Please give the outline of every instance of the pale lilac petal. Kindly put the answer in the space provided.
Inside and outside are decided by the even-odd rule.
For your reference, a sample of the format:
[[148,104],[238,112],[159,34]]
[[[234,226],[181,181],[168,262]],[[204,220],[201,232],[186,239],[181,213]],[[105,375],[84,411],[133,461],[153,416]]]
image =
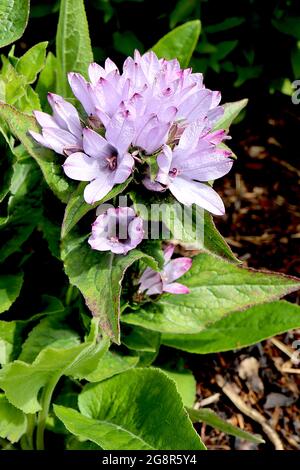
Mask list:
[[99,173],[99,167],[96,161],[92,158],[83,153],[76,152],[70,155],[65,161],[63,165],[64,171],[68,177],[75,180],[84,181],[91,181],[97,177]]
[[171,258],[174,252],[175,246],[176,245],[170,244],[165,248],[164,253],[164,258],[166,264]]
[[92,204],[102,199],[110,192],[113,187],[113,184],[110,176],[110,172],[103,172],[94,180],[85,187],[84,194],[84,198],[87,203]]
[[[29,133],[36,142],[42,146],[52,149],[52,146],[47,139],[44,138],[43,135],[40,134],[34,131],[28,131]],[[60,153],[59,151],[58,153]]]
[[53,117],[46,113],[39,111],[34,111],[34,115],[38,123],[41,127],[48,127],[59,128],[58,124],[55,121]]
[[148,177],[147,177],[142,180],[143,185],[149,190],[152,191],[162,192],[165,191],[166,188],[159,183],[155,181],[153,181]]
[[127,153],[123,157],[119,157],[118,160],[118,165],[114,175],[114,184],[117,184],[122,183],[127,180],[127,178],[131,175],[134,163],[134,159],[131,155]]
[[208,185],[198,182],[177,177],[172,182],[169,187],[170,190],[176,199],[183,204],[187,206],[191,206],[194,203],[200,207],[201,207],[216,215],[224,215],[225,211],[224,205],[222,200],[213,188]]
[[48,142],[48,146],[54,150],[57,153],[64,155],[64,148],[71,146],[78,146],[78,141],[76,137],[67,131],[61,129],[51,128],[43,128],[43,135],[44,139]]
[[184,151],[190,150],[194,149],[197,145],[199,141],[199,139],[205,127],[205,121],[203,120],[197,120],[186,127],[181,137],[180,138],[179,143],[177,148]]
[[224,155],[220,150],[220,154],[215,153],[212,151],[211,153],[203,156],[199,155],[195,155],[195,157],[188,160],[185,168],[181,168],[181,175],[188,179],[193,179],[204,182],[214,180],[219,178],[223,176],[228,173],[231,169],[233,164],[233,160],[228,157],[227,153]]
[[103,159],[107,157],[111,156],[114,149],[111,145],[109,145],[106,139],[96,132],[86,127],[83,131],[83,146],[85,153],[92,157],[96,159]]
[[179,283],[172,283],[170,284],[164,284],[163,287],[163,291],[166,292],[174,294],[186,294],[190,293],[190,292],[189,288]]
[[212,91],[205,89],[203,89],[188,97],[179,107],[178,112],[178,116],[186,119],[190,122],[197,120],[202,119],[206,116],[211,106],[212,98]]
[[164,282],[169,283],[170,283],[177,279],[187,272],[191,267],[192,263],[192,259],[190,258],[185,257],[181,257],[170,261],[165,265],[163,272],[163,278]]
[[144,236],[143,221],[140,217],[135,217],[129,224],[128,229],[128,233],[129,239],[127,243],[128,248],[131,249],[135,248],[138,244],[140,244],[143,239]]
[[81,103],[87,114],[90,115],[94,113],[95,107],[93,101],[91,97],[91,91],[90,86],[82,76],[78,73],[69,73],[68,76],[69,83],[74,95]]
[[126,111],[124,112],[120,112],[115,115],[114,116],[109,123],[106,130],[106,138],[110,143],[116,147],[121,155],[125,153],[128,149],[131,143],[134,136],[134,125],[131,120],[130,113]]
[[82,129],[78,113],[76,109],[73,105],[69,103],[60,96],[53,93],[48,93],[48,99],[49,103],[53,110],[53,116],[58,125],[62,128],[70,132],[79,138],[83,137],[82,136]]
[[148,296],[161,294],[163,291],[163,289],[162,282],[161,282],[154,285],[147,290],[146,293]]
[[106,73],[103,67],[102,67],[96,63],[91,63],[88,68],[88,72],[90,80],[93,85],[96,85],[101,77],[105,77]]

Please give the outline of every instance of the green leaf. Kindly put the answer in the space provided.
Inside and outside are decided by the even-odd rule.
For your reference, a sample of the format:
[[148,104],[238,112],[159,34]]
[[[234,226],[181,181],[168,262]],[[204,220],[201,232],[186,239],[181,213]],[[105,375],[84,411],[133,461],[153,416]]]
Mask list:
[[230,17],[232,18],[227,18],[223,21],[219,23],[212,25],[210,25],[206,26],[205,31],[207,33],[215,33],[223,31],[234,28],[244,23],[245,22],[245,18],[241,17]]
[[183,404],[187,407],[192,407],[194,404],[196,396],[196,381],[191,371],[187,370],[179,372],[180,371],[173,371],[162,369],[164,373],[165,373],[175,382],[178,393],[182,396]]
[[132,31],[127,31],[121,32],[117,31],[113,33],[113,38],[114,48],[119,52],[127,56],[129,56],[133,54],[135,49],[137,49],[142,53],[144,49],[143,43],[142,43]]
[[213,353],[237,349],[251,345],[273,336],[283,333],[292,329],[300,327],[300,307],[285,301],[278,301],[274,302],[255,306],[241,312],[234,312],[209,326],[201,332],[196,334],[182,335],[172,335],[166,334],[162,335],[162,342],[168,346],[194,353],[203,354]]
[[107,379],[113,376],[130,369],[136,366],[139,360],[138,356],[123,356],[116,353],[112,351],[107,351],[101,359],[94,370],[89,374],[85,377],[88,382],[99,382]]
[[19,295],[23,282],[23,274],[22,273],[15,275],[0,275],[0,313],[7,311],[17,298]]
[[22,351],[18,359],[25,362],[30,363],[36,358],[42,349],[50,346],[56,349],[62,349],[71,347],[80,344],[80,339],[78,333],[71,329],[61,320],[55,316],[42,319],[30,332],[22,347]]
[[157,302],[147,304],[135,313],[123,314],[122,318],[123,322],[140,326],[165,333],[181,334],[190,334],[197,333],[232,312],[277,299],[300,288],[300,280],[287,276],[275,273],[261,272],[240,267],[208,253],[203,253],[193,258],[193,263],[191,268],[185,275],[180,278],[180,282],[190,288],[190,293],[185,295],[163,295]]
[[21,351],[22,342],[22,338],[21,336],[24,329],[31,323],[44,316],[49,315],[49,316],[64,313],[64,307],[59,300],[54,297],[48,296],[43,296],[43,302],[42,313],[38,313],[26,320],[6,321],[0,321],[0,364],[3,365],[18,357]]
[[220,417],[211,409],[204,408],[199,410],[191,409],[187,410],[190,417],[193,423],[198,422],[203,422],[214,428],[218,429],[227,434],[232,435],[241,439],[258,444],[265,443],[264,439],[259,435],[250,433],[243,430],[239,428],[224,420]]
[[232,251],[230,247],[222,236],[217,229],[214,223],[212,215],[205,210],[204,217],[204,248],[208,251],[212,253],[223,257],[234,263],[239,263],[239,260],[235,256]]
[[61,158],[49,150],[39,145],[29,136],[28,131],[31,130],[39,132],[39,128],[34,118],[26,115],[9,105],[0,102],[0,117],[6,122],[14,136],[20,140],[28,152],[36,161],[40,167],[46,181],[56,196],[63,202],[67,202],[73,190],[73,185],[68,179],[64,177],[61,164],[60,163]]
[[56,38],[56,53],[58,69],[57,92],[66,98],[73,97],[67,79],[68,72],[78,72],[85,76],[87,76],[88,66],[93,60],[93,56],[89,34],[88,24],[83,0],[61,0],[58,26]]
[[[157,369],[133,369],[98,384],[86,386],[79,397],[79,407],[82,414],[69,408],[55,405],[54,412],[70,432],[83,439],[87,439],[99,445],[104,449],[115,450],[201,450],[205,448],[190,422],[183,407],[181,399],[177,392],[174,382]],[[175,427],[177,432],[173,433]]]
[[174,9],[171,13],[170,18],[169,24],[171,29],[172,29],[180,22],[187,19],[193,12],[196,9],[198,2],[197,0],[178,0]]
[[300,78],[300,41],[298,41],[295,47],[292,49],[291,54],[291,62],[294,75],[294,77],[296,80],[299,76]]
[[33,83],[36,79],[38,74],[43,68],[45,63],[46,55],[46,49],[48,45],[48,42],[42,42],[35,45],[31,48],[17,61],[16,66],[16,71],[20,74],[26,79],[26,83],[29,84]]
[[62,248],[62,258],[64,262],[66,274],[68,275],[71,283],[79,288],[85,299],[87,305],[95,317],[98,317],[102,328],[111,338],[115,342],[119,344],[120,338],[120,328],[119,324],[121,285],[126,270],[136,261],[142,259],[146,262],[150,263],[153,268],[157,268],[156,262],[149,256],[137,250],[130,251],[126,256],[105,252],[101,252],[91,249],[87,241],[86,237],[79,237],[75,234],[70,233],[64,240]]
[[32,364],[17,360],[4,366],[0,371],[0,387],[5,391],[7,398],[12,404],[26,413],[34,413],[40,410],[41,406],[39,400],[39,391],[51,381],[58,381],[63,374],[75,378],[82,379],[93,371],[101,358],[108,348],[108,342],[107,337],[98,342],[98,332],[97,321],[93,320],[91,324],[91,330],[89,335],[83,343],[69,347],[56,349],[50,346],[42,349]]
[[41,205],[41,177],[40,170],[32,159],[28,158],[16,162],[13,166],[13,173],[10,185],[10,195],[8,201],[6,217],[0,218],[0,235],[1,241],[0,262],[18,250],[21,245],[26,241],[33,231],[41,215],[42,208]]
[[15,41],[21,37],[27,25],[29,13],[29,0],[1,0],[0,7],[0,20],[1,24],[0,35],[0,47],[3,47]]
[[48,92],[55,92],[56,88],[57,63],[56,57],[50,51],[47,55],[45,65],[39,76],[39,78],[36,87],[36,91],[39,96],[42,108],[42,109],[50,111],[50,107],[47,100],[47,96]]
[[83,195],[84,189],[87,183],[80,183],[77,188],[72,194],[70,198],[66,207],[62,227],[61,234],[62,238],[66,236],[72,229],[81,219],[85,215],[90,211],[94,209],[103,203],[108,201],[124,191],[129,184],[133,178],[128,178],[124,183],[117,185],[101,200],[92,205],[85,202]]
[[27,422],[26,416],[19,410],[12,405],[3,394],[0,394],[0,437],[8,440],[13,443],[18,441],[22,435],[26,432]]
[[199,20],[193,20],[182,25],[176,28],[167,34],[156,43],[151,49],[156,53],[159,58],[164,58],[169,60],[176,59],[180,62],[182,68],[186,68],[188,65],[198,41],[201,29],[201,24]]
[[[215,254],[222,256],[233,262],[239,262],[224,239],[216,228],[211,215],[206,211],[194,205],[193,209],[186,207],[179,203],[171,195],[160,197],[151,195],[142,189],[138,191],[130,191],[129,195],[133,203],[134,209],[145,221],[150,220],[152,222],[162,222],[165,227],[161,233],[161,237],[167,240],[174,239],[186,248],[195,250],[204,249]],[[151,239],[155,238],[151,235]]]
[[299,40],[300,40],[300,17],[294,16],[289,16],[291,17],[286,17],[280,20],[272,19],[272,25],[278,30],[283,33],[294,37]]
[[229,128],[233,122],[242,110],[247,105],[248,101],[249,100],[245,99],[242,100],[230,103],[226,103],[222,106],[224,106],[224,113],[223,115],[217,122],[214,126],[213,130],[223,129],[225,130],[229,130]]
[[122,337],[122,343],[130,349],[133,350],[148,352],[156,352],[160,345],[160,334],[140,327],[133,327],[130,332],[126,335]]

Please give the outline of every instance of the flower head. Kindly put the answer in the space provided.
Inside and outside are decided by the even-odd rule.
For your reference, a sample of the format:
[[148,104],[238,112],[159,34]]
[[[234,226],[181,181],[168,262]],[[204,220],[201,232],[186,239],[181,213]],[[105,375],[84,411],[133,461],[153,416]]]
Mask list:
[[146,292],[147,295],[161,294],[163,292],[167,292],[175,294],[185,294],[189,293],[189,289],[185,286],[179,283],[173,282],[187,272],[191,268],[192,262],[192,258],[182,257],[171,260],[174,250],[174,245],[168,245],[164,252],[164,266],[162,272],[156,272],[150,268],[146,268],[139,281],[140,286],[139,288],[139,292]]
[[144,234],[143,225],[143,221],[141,217],[137,216],[132,208],[124,207],[120,207],[118,208],[110,208],[104,213],[98,216],[92,227],[92,234],[88,241],[93,249],[101,251],[110,251],[117,254],[126,254],[137,246],[142,241]]
[[[34,113],[42,129],[42,134],[30,133],[38,142],[68,157],[63,167],[68,177],[81,181],[88,181],[84,195],[86,201],[90,204],[100,200],[117,184],[124,182],[134,170],[134,162],[143,163],[140,167],[144,184],[149,190],[160,191],[169,189],[180,202],[187,205],[195,203],[215,214],[224,214],[224,207],[220,198],[207,182],[225,175],[232,167],[231,152],[221,144],[227,138],[225,130],[214,131],[215,122],[222,116],[224,109],[220,104],[221,96],[219,92],[209,90],[204,86],[202,74],[192,73],[192,69],[181,69],[178,60],[159,59],[153,51],[142,55],[136,50],[133,58],[129,57],[124,62],[122,71],[108,58],[103,67],[93,62],[89,67],[89,81],[77,73],[70,73],[68,77],[73,94],[80,102],[85,113],[82,117],[82,126],[75,108],[58,95],[49,94],[49,101],[53,110],[53,116],[38,112]],[[148,177],[150,160],[157,159],[159,171],[152,180]]]

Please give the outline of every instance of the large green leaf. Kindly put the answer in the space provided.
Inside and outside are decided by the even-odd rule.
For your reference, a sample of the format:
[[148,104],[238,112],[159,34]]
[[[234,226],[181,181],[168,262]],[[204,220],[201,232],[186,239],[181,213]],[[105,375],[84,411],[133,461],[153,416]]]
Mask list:
[[196,397],[196,381],[191,371],[187,370],[181,371],[182,372],[162,369],[164,373],[165,373],[175,382],[178,393],[182,396],[183,404],[187,407],[192,407],[195,401]]
[[80,237],[74,233],[70,233],[64,240],[62,247],[62,258],[64,262],[66,274],[68,275],[71,283],[79,288],[85,299],[87,305],[95,317],[98,317],[102,328],[111,338],[115,342],[119,343],[120,339],[120,329],[119,325],[120,307],[121,284],[126,270],[136,261],[143,259],[146,263],[150,263],[153,268],[157,268],[156,262],[149,256],[137,250],[130,251],[126,256],[122,255],[115,255],[110,252],[100,252],[92,249],[87,241],[87,237]]
[[58,314],[61,315],[64,313],[64,307],[59,300],[54,297],[48,296],[43,296],[42,301],[42,312],[38,313],[26,320],[4,321],[0,321],[0,364],[3,365],[18,357],[21,351],[22,341],[22,331],[29,326],[27,325],[37,320],[44,316],[54,316]]
[[62,375],[66,375],[76,378],[82,379],[94,370],[102,356],[106,352],[108,345],[108,340],[105,338],[98,342],[98,330],[97,321],[93,320],[91,326],[91,330],[89,335],[83,343],[74,346],[62,348],[47,347],[41,350],[32,364],[17,360],[4,366],[0,373],[0,387],[5,391],[7,399],[15,406],[26,413],[34,413],[42,408],[39,400],[39,391],[50,382],[57,382]]
[[98,384],[87,385],[79,397],[79,406],[81,413],[65,407],[55,405],[54,410],[59,419],[61,419],[68,430],[77,436],[91,441],[99,445],[104,449],[119,450],[200,450],[204,447],[189,420],[175,386],[174,382],[158,369],[133,369]]
[[56,54],[58,61],[58,70],[57,91],[65,97],[72,96],[70,88],[67,79],[68,72],[78,72],[86,76],[89,64],[93,61],[93,56],[87,20],[83,0],[62,0],[60,6],[60,10],[58,26],[56,38]]
[[[198,250],[204,249],[215,254],[222,256],[234,262],[238,262],[227,243],[216,228],[211,215],[206,211],[196,206],[192,208],[184,206],[177,201],[170,195],[151,195],[141,188],[139,191],[130,191],[130,197],[136,212],[145,220],[151,221],[151,229],[154,222],[162,222],[164,228],[159,236],[164,239],[173,239],[191,249]],[[153,237],[151,233],[151,238],[157,237],[155,232]],[[154,229],[158,226],[153,225]]]
[[64,178],[62,167],[60,163],[61,157],[56,155],[51,151],[39,145],[32,139],[28,133],[29,130],[39,132],[39,128],[34,118],[24,114],[11,106],[0,102],[0,116],[8,125],[13,135],[21,141],[27,151],[36,161],[40,167],[47,183],[58,198],[63,202],[67,202],[73,190],[74,186],[65,176]]
[[85,377],[87,381],[92,382],[99,382],[106,379],[132,368],[136,366],[139,360],[139,356],[123,356],[112,351],[107,351],[101,359],[94,370],[89,374]]
[[163,295],[159,301],[147,304],[142,308],[134,313],[125,314],[121,317],[123,322],[142,326],[157,331],[174,334],[185,333],[190,334],[197,333],[227,315],[231,312],[276,299],[300,288],[300,281],[295,278],[274,273],[261,272],[240,267],[208,253],[203,253],[193,258],[192,268],[179,280],[190,288],[190,293],[185,295]]
[[223,104],[224,109],[224,113],[222,117],[218,120],[214,126],[213,130],[223,129],[228,131],[230,126],[237,117],[242,110],[242,109],[246,107],[248,100],[246,99],[242,99],[242,100],[234,102],[228,103]]
[[33,83],[36,79],[38,74],[43,68],[45,64],[46,54],[46,49],[49,42],[42,42],[35,45],[31,48],[17,61],[16,66],[16,71],[23,76],[28,84]]
[[42,349],[50,346],[56,349],[62,349],[74,346],[80,344],[80,339],[78,333],[68,327],[61,319],[56,316],[49,316],[42,319],[30,332],[27,338],[23,344],[21,353],[18,359],[25,362],[30,363],[36,358]]
[[241,439],[260,444],[265,442],[261,436],[249,433],[237,427],[226,421],[220,417],[212,410],[205,408],[200,409],[187,409],[192,422],[203,422],[214,428],[218,429],[227,434],[232,435]]
[[288,35],[292,36],[299,40],[300,40],[300,16],[296,16],[294,15],[292,16],[286,16],[286,17],[279,20],[275,19],[272,19],[272,22],[273,26],[281,32]]
[[41,203],[41,173],[35,162],[30,157],[16,162],[13,166],[13,173],[10,185],[10,195],[8,201],[6,217],[0,217],[0,234],[1,242],[0,261],[2,261],[19,249],[19,248],[31,234],[35,227],[41,215],[42,208]]
[[21,411],[10,404],[4,394],[0,394],[0,437],[8,440],[13,443],[18,441],[22,435],[26,432],[27,420],[25,414]]
[[162,342],[169,346],[190,352],[202,354],[213,353],[236,349],[255,344],[265,339],[292,329],[300,327],[300,306],[283,301],[277,301],[270,303],[264,304],[253,307],[241,312],[234,312],[209,326],[200,333],[185,335],[176,335],[166,334],[162,335]]
[[198,41],[201,29],[201,24],[199,20],[193,20],[182,25],[176,28],[167,34],[156,43],[151,49],[156,53],[159,58],[165,58],[169,60],[177,58],[183,68],[188,66],[193,53]]
[[28,19],[29,13],[29,0],[1,0],[0,5],[0,21],[1,25],[0,32],[0,47],[3,47],[15,41],[21,37],[26,27]]
[[80,183],[77,188],[72,194],[66,207],[62,227],[61,234],[62,238],[66,236],[72,229],[81,219],[85,215],[90,211],[94,209],[105,202],[108,201],[124,191],[129,184],[133,178],[128,178],[124,183],[117,185],[101,200],[92,205],[85,202],[83,194],[85,187],[87,183]]
[[20,274],[12,275],[6,274],[8,275],[0,275],[0,313],[4,312],[10,308],[10,307],[17,298],[20,292],[23,282],[23,275],[21,272]]

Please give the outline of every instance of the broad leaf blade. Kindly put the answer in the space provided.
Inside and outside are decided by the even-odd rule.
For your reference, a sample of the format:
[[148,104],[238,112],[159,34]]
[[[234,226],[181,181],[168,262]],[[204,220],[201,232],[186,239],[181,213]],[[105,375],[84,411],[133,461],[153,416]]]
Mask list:
[[1,22],[0,37],[0,47],[3,47],[15,41],[21,37],[27,25],[29,13],[29,8],[30,4],[29,0],[2,0],[0,3],[0,18]]
[[58,71],[57,92],[65,97],[72,96],[70,88],[67,79],[68,72],[78,72],[86,76],[89,64],[93,61],[93,56],[87,20],[83,0],[62,0],[60,6],[60,12],[56,40],[56,54],[58,62]]
[[164,333],[181,334],[191,334],[199,332],[234,311],[241,310],[259,304],[277,299],[300,288],[300,280],[295,278],[275,273],[261,272],[240,267],[208,253],[203,253],[193,258],[192,267],[179,281],[190,288],[190,293],[185,295],[163,295],[160,300],[154,303],[147,304],[142,308],[134,313],[125,314],[121,317],[123,322],[137,325]]
[[11,443],[17,442],[20,438],[26,431],[27,424],[27,420],[25,414],[21,411],[14,407],[7,399],[4,394],[0,394],[0,437],[4,439],[8,439]]
[[111,338],[115,342],[119,343],[120,339],[120,329],[119,325],[120,307],[121,284],[126,270],[136,261],[142,259],[146,262],[151,263],[152,267],[156,268],[156,262],[150,257],[137,250],[130,251],[126,256],[105,252],[100,252],[92,249],[88,243],[86,237],[79,237],[75,234],[70,233],[64,240],[63,244],[62,257],[65,266],[65,270],[72,284],[79,288],[85,299],[87,305],[90,309],[95,317],[98,317],[102,328]]
[[6,274],[8,275],[0,275],[0,313],[7,311],[17,298],[19,295],[23,282],[23,274],[13,275]]
[[244,311],[231,313],[226,317],[214,323],[201,332],[196,334],[182,335],[172,335],[166,334],[162,335],[162,342],[168,346],[194,353],[203,354],[213,353],[237,349],[251,345],[278,334],[300,327],[300,306],[284,301],[279,301],[252,307]]
[[199,20],[193,20],[182,25],[176,28],[167,34],[156,43],[152,48],[159,58],[164,58],[169,60],[173,59],[177,59],[182,67],[186,68],[188,65],[198,41],[201,29],[201,24]]
[[[58,406],[54,406],[55,413],[63,422],[69,431],[76,435],[94,442],[104,449],[115,450],[177,450],[181,449],[192,450],[200,450],[204,447],[185,413],[181,399],[176,390],[175,384],[167,376],[157,369],[133,369],[103,382],[86,387],[79,397],[79,407],[82,414],[68,408]],[[176,427],[177,432],[173,433]]]

